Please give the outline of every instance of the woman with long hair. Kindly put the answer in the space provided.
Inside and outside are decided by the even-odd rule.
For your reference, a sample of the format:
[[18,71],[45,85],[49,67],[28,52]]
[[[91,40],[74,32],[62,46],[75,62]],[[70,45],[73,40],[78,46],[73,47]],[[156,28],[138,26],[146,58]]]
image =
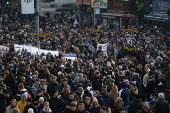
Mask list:
[[123,104],[123,99],[119,97],[117,97],[117,100],[116,98],[114,109],[113,108],[114,113],[119,113],[119,109],[123,106],[124,102]]
[[111,91],[110,90],[110,95],[114,100],[115,102],[118,96],[119,96],[118,87],[115,85],[113,85]]
[[71,86],[68,85],[64,86],[64,87],[60,94],[63,100],[66,101],[68,99],[68,95],[70,92],[70,87]]
[[20,111],[18,107],[17,108],[17,103],[16,99],[12,99],[9,106],[6,108],[6,112],[4,113],[12,113],[13,109],[15,108],[19,111]]

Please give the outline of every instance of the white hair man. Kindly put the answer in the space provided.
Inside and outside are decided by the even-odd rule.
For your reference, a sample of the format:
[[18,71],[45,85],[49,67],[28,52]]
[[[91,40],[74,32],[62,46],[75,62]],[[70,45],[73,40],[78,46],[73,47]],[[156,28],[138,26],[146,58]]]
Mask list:
[[158,96],[158,100],[155,104],[154,111],[154,113],[169,113],[169,103],[165,100],[164,99],[164,94],[163,93],[159,93]]

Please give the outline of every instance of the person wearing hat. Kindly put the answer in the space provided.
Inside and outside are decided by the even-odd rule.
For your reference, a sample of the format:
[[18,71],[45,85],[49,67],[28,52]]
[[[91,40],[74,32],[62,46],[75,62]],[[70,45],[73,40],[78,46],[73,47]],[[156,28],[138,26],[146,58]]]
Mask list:
[[[152,113],[152,110],[151,112],[148,104],[144,104],[141,111],[140,109],[137,113]],[[158,112],[160,113],[165,113],[163,112]],[[153,112],[156,113],[157,113],[157,112]]]
[[163,93],[159,93],[158,96],[158,101],[156,101],[154,109],[154,113],[169,113],[169,104],[165,99],[164,101],[165,95]]
[[107,75],[106,78],[107,91],[110,92],[112,88],[112,87],[114,84],[115,80],[111,78],[111,75]]
[[52,98],[49,99],[49,101],[50,107],[53,112],[54,113],[61,113],[62,107],[62,103],[61,99],[57,97],[58,95],[58,91],[54,89],[52,93]]
[[45,98],[41,97],[40,96],[38,106],[37,107],[38,113],[43,110],[44,99]]
[[46,97],[47,100],[51,99],[50,98],[49,94],[47,93],[46,92],[44,87],[43,87],[40,89],[41,91],[42,96]]
[[28,75],[26,70],[23,70],[21,75],[17,80],[18,83],[22,82],[21,81],[21,77],[24,76],[25,78],[25,82],[29,82],[30,80],[30,76]]
[[129,107],[129,111],[127,112],[132,113],[136,113],[140,110],[142,109],[143,105],[141,100],[141,96],[142,95],[138,94],[132,99],[134,100],[130,102]]
[[83,91],[83,88],[82,87],[78,87],[78,90],[74,93],[74,97],[77,101],[81,101],[82,99],[81,100],[81,95]]
[[6,68],[5,71],[5,75],[3,77],[4,84],[9,84],[9,88],[10,88],[13,95],[17,94],[16,93],[16,89],[15,91],[16,87],[16,81],[15,83],[16,80],[14,76],[9,68]]
[[36,75],[32,75],[32,79],[29,81],[29,85],[31,88],[34,84],[36,80]]
[[92,104],[93,108],[93,112],[96,113],[100,113],[100,104],[99,106],[98,101],[96,97],[93,97]]
[[21,97],[21,99],[17,104],[18,108],[20,109],[20,113],[23,113],[25,107],[27,103],[26,104],[27,94],[25,93],[23,93]]
[[23,113],[28,113],[28,111],[31,107],[32,108],[34,112],[32,113],[38,113],[37,109],[32,103],[32,99],[31,98],[27,98],[26,101],[27,104],[24,109]]
[[68,85],[68,79],[67,78],[63,78],[62,83],[58,86],[57,90],[60,92],[63,90],[64,86]]

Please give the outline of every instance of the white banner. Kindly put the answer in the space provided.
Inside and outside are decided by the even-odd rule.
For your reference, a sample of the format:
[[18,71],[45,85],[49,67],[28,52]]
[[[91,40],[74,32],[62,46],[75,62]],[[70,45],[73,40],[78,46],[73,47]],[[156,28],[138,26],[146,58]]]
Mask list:
[[34,14],[34,0],[21,0],[21,4],[22,14]]
[[59,55],[59,52],[58,51],[54,51],[48,50],[39,49],[35,47],[25,45],[21,45],[15,44],[14,46],[14,50],[18,52],[18,51],[22,53],[20,54],[23,55],[24,51],[27,51],[27,55],[30,56],[31,56],[31,54],[37,55],[41,55],[43,52],[46,56],[47,53],[51,53],[51,55],[53,55],[55,57]]
[[99,47],[101,47],[104,54],[105,55],[107,55],[107,46],[108,42],[107,44],[98,44],[97,47],[97,51]]

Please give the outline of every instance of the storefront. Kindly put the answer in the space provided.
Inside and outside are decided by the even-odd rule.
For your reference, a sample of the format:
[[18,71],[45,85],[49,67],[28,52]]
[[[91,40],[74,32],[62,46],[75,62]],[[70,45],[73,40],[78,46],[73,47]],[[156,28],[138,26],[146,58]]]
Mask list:
[[106,24],[112,24],[118,26],[119,26],[120,30],[122,27],[123,24],[126,27],[130,24],[132,23],[132,18],[136,17],[136,15],[133,15],[129,14],[129,1],[127,0],[108,0],[108,11],[104,13],[102,13],[103,18],[103,22],[104,26]]

